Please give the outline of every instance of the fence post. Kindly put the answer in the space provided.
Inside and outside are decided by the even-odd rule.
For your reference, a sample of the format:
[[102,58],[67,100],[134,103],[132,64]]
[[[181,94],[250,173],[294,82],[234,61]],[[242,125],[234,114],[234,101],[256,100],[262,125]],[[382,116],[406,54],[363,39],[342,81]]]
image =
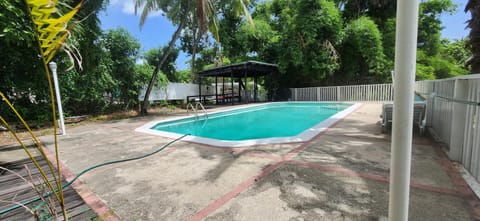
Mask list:
[[321,101],[322,100],[320,90],[322,88],[318,87],[316,88],[317,90],[317,101]]
[[336,99],[337,101],[341,101],[340,90],[340,86],[337,86],[336,89],[337,94]]
[[[466,117],[466,105],[458,102],[454,102],[453,104],[451,126],[451,136],[448,154],[450,158],[455,161],[461,161],[462,157],[463,144],[464,138],[465,123]],[[466,100],[468,92],[468,85],[467,80],[457,79],[454,86],[454,94],[453,98],[460,100]]]

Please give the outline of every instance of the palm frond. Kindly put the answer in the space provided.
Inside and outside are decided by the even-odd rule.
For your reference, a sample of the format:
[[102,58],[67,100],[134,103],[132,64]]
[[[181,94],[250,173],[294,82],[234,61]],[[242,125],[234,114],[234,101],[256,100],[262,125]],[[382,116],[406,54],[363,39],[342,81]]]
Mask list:
[[[57,128],[55,104],[55,97],[53,91],[53,86],[49,71],[48,64],[53,58],[60,47],[65,44],[66,39],[70,36],[69,24],[74,15],[76,14],[82,5],[83,1],[80,1],[73,9],[63,3],[59,3],[58,0],[25,0],[27,7],[28,13],[34,26],[35,34],[42,60],[43,66],[48,83],[51,101],[52,114],[54,129],[55,156],[57,164],[57,176],[54,176],[58,194],[53,190],[53,187],[48,178],[44,177],[46,183],[54,193],[62,209],[63,216],[65,220],[68,220],[65,205],[61,181],[61,176],[59,166],[59,157],[57,137]],[[60,8],[68,8],[68,12],[63,15],[59,9]],[[44,154],[42,154],[48,163],[51,170],[52,170],[51,164]],[[37,149],[42,150],[40,143],[36,141]],[[36,137],[26,125],[35,141]],[[44,170],[36,164],[36,167],[40,170]],[[12,109],[15,113],[15,109],[12,105]],[[17,117],[22,118],[17,113]]]
[[27,5],[33,22],[34,23],[41,49],[41,53],[47,63],[51,61],[55,54],[65,41],[69,35],[68,24],[70,21],[80,8],[82,2],[62,16],[57,8],[58,0],[26,0]]
[[236,12],[237,16],[241,16],[239,15],[242,14],[244,15],[247,22],[250,26],[254,26],[254,23],[249,11],[247,7],[251,5],[251,1],[249,0],[233,0],[233,10]]

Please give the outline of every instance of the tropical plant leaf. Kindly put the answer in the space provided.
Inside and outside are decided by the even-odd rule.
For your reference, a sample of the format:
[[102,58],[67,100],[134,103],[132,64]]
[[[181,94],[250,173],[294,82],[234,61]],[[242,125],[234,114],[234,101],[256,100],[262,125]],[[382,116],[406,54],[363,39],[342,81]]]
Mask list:
[[[59,167],[59,160],[57,136],[56,131],[57,125],[56,121],[55,98],[53,91],[53,85],[50,76],[48,65],[58,50],[64,43],[66,39],[70,36],[69,24],[74,15],[76,14],[82,5],[83,1],[80,1],[74,8],[70,8],[67,4],[61,3],[56,0],[25,0],[28,12],[33,24],[35,32],[35,36],[37,41],[49,87],[51,102],[54,130],[55,158],[57,165],[57,176],[53,176],[55,180],[56,186],[59,194],[57,194],[48,178],[44,177],[46,183],[54,193],[62,209],[63,216],[65,220],[68,220],[61,182],[61,175]],[[63,14],[59,9],[59,8],[66,9],[69,11]],[[44,156],[48,163],[51,170],[53,170],[50,161]],[[41,151],[42,147],[37,142],[37,146]],[[36,163],[36,167],[41,171],[42,169]],[[61,7],[56,7],[60,4],[61,4]],[[31,136],[36,139],[34,135]],[[11,108],[15,111],[15,108]]]
[[30,15],[34,24],[41,50],[42,56],[45,60],[46,63],[50,62],[58,50],[63,44],[70,34],[68,26],[70,21],[80,8],[82,4],[82,1],[68,12],[62,15],[57,7],[58,3],[58,0],[26,0]]

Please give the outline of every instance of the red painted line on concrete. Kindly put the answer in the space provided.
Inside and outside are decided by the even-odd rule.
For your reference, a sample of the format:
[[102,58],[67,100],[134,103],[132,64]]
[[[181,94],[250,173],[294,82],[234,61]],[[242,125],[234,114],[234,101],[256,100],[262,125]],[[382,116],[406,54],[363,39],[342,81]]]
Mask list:
[[456,190],[460,193],[464,194],[465,195],[469,195],[473,194],[473,193],[468,185],[464,180],[463,178],[458,172],[453,165],[448,157],[441,149],[437,147],[438,148],[434,148],[435,151],[440,160],[441,165],[446,169],[447,175],[451,178]]
[[195,214],[187,220],[190,221],[197,221],[201,220],[206,217],[219,208],[225,204],[230,200],[238,195],[243,192],[257,181],[262,178],[266,176],[282,165],[285,162],[277,162],[271,165],[265,169],[261,171],[261,173],[255,176],[250,178],[234,188],[234,189],[226,194]]
[[[286,162],[288,163],[305,166],[316,169],[327,171],[339,173],[351,176],[359,177],[380,182],[388,183],[390,182],[388,177],[379,175],[371,174],[360,172],[355,171],[345,168],[334,166],[329,166],[306,162],[294,160],[290,160]],[[419,189],[446,194],[453,195],[459,195],[457,191],[445,188],[437,187],[431,185],[415,182],[411,182],[410,186]]]
[[322,131],[311,139],[305,142],[301,145],[288,152],[288,153],[284,155],[284,159],[287,160],[293,159],[298,153],[304,150],[315,140],[319,137],[326,133],[329,129],[333,127],[343,120],[342,118],[341,120],[339,120],[329,127]]
[[[83,184],[78,180],[74,181],[71,186],[75,190],[87,205],[94,211],[95,211],[101,220],[110,221],[119,221],[120,219],[114,212],[107,207],[107,205],[102,202],[87,186]],[[73,179],[75,175],[61,162],[59,162],[59,167],[61,173],[65,178],[67,182]],[[44,146],[43,147],[45,152],[48,159],[56,166],[56,160],[54,154],[50,151]]]
[[441,148],[437,146],[434,150],[439,157],[442,165],[445,169],[449,177],[451,178],[457,192],[464,195],[464,199],[470,208],[472,215],[475,220],[480,220],[480,201],[470,188],[463,178],[454,166],[446,154]]
[[345,121],[343,120],[345,119],[352,114],[362,107],[363,107],[363,103],[342,118],[338,120],[327,128],[319,133],[309,140],[303,143],[303,144],[287,153],[284,157],[286,161],[294,158],[298,153],[304,150],[315,140],[327,132],[341,122]]
[[275,161],[283,161],[283,158],[279,156],[277,156],[266,154],[252,152],[255,150],[242,150],[240,151],[235,151],[235,153],[242,155],[246,155],[253,156],[261,158],[269,159]]
[[429,191],[434,192],[440,193],[457,196],[464,196],[455,190],[446,188],[438,187],[432,185],[419,183],[419,182],[412,181],[410,184],[410,186],[415,188]]

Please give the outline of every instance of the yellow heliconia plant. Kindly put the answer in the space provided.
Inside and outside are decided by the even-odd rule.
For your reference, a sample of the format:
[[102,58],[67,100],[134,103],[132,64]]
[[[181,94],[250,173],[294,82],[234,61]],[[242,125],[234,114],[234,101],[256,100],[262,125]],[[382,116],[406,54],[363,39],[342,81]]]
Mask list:
[[69,12],[58,17],[53,17],[54,15],[58,15],[59,13],[57,6],[59,0],[26,0],[30,15],[35,26],[35,31],[37,32],[37,36],[41,49],[42,56],[47,64],[51,61],[55,54],[65,41],[70,34],[67,28],[68,23],[81,7],[81,3],[79,4]]
[[[54,129],[53,129],[55,148],[56,166],[57,170],[54,169],[52,164],[48,159],[44,150],[41,144],[26,122],[3,93],[0,92],[0,97],[15,114],[29,132],[38,150],[47,162],[55,184],[48,178],[47,174],[39,164],[24,142],[19,139],[14,130],[2,116],[0,116],[0,123],[4,124],[20,144],[39,171],[46,184],[61,207],[64,220],[68,220],[65,205],[62,188],[61,177],[59,166],[58,148],[57,141],[57,129],[55,100],[52,82],[48,64],[53,58],[58,50],[64,46],[66,41],[70,35],[70,28],[69,24],[73,17],[78,11],[82,5],[83,1],[73,8],[70,8],[65,3],[61,3],[57,0],[25,0],[28,12],[34,27],[35,35],[47,80],[49,85]],[[69,8],[68,13],[62,14],[57,6],[62,6],[62,8]]]

